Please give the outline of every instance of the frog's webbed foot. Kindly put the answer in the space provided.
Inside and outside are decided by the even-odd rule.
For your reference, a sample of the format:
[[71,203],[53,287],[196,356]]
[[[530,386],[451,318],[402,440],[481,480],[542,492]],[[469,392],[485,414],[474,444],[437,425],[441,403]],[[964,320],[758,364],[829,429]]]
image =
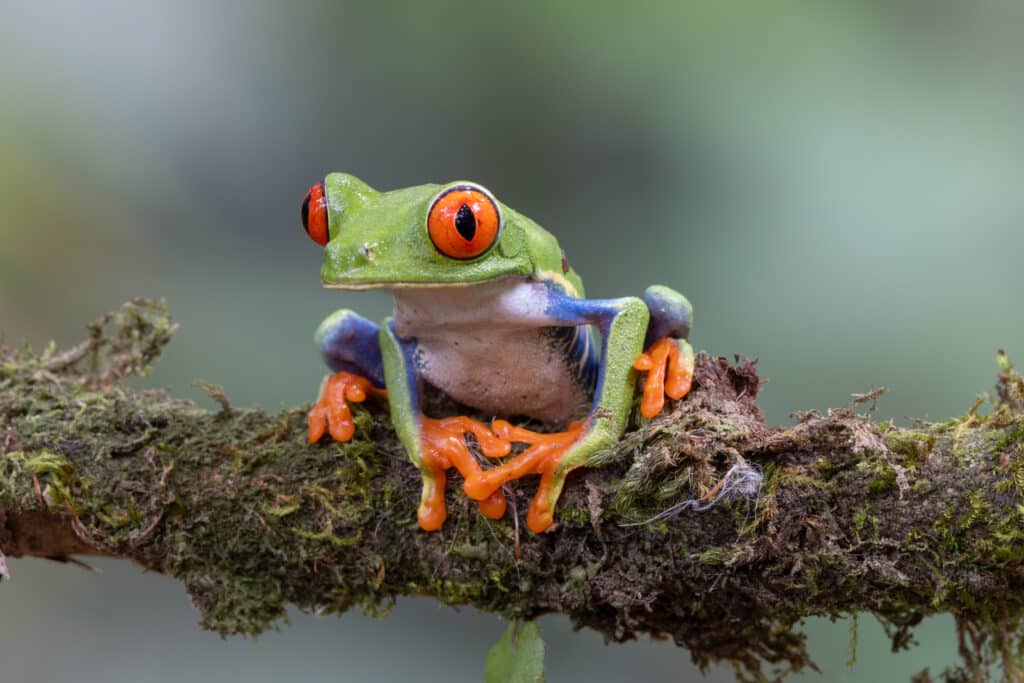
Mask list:
[[[447,515],[445,501],[446,471],[454,466],[464,478],[463,490],[469,498],[477,501],[480,510],[487,518],[500,519],[506,511],[507,502],[501,488],[505,483],[528,475],[539,474],[542,479],[527,515],[527,525],[534,532],[542,532],[552,524],[554,507],[570,467],[565,467],[564,458],[583,432],[584,422],[574,423],[564,432],[547,434],[516,427],[503,420],[495,420],[490,427],[464,416],[436,419],[423,416],[421,420],[421,438],[425,488],[418,515],[421,527],[428,532],[442,527]],[[488,470],[483,469],[464,439],[467,434],[474,435],[481,454],[493,459],[506,457],[511,451],[513,442],[528,444],[527,448],[508,461]]]
[[[419,523],[424,530],[431,531],[441,528],[447,516],[445,500],[446,471],[454,466],[467,481],[481,473],[480,466],[465,440],[465,434],[473,434],[482,453],[489,458],[502,458],[511,451],[511,442],[498,436],[484,424],[464,416],[437,419],[421,416],[420,435],[423,457],[423,466],[427,472],[424,481],[425,488],[418,514]],[[504,515],[507,503],[501,490],[495,490],[477,500],[480,511],[488,518],[499,519]]]
[[353,437],[355,428],[349,404],[364,402],[369,394],[382,397],[387,395],[386,390],[375,387],[370,380],[349,372],[342,371],[329,376],[325,379],[317,402],[308,414],[309,436],[309,443],[317,443],[327,430],[335,441],[346,442]]
[[582,422],[571,423],[565,432],[551,433],[539,433],[514,426],[503,420],[495,420],[492,427],[498,438],[508,441],[528,444],[528,448],[510,460],[489,470],[476,472],[466,477],[463,489],[469,497],[480,501],[487,500],[496,493],[500,494],[500,487],[510,481],[529,475],[538,474],[542,478],[527,515],[527,527],[536,534],[542,532],[553,524],[554,508],[564,484],[565,477],[572,468],[584,464],[581,458],[572,458],[573,447],[581,440],[586,424]]
[[[503,420],[495,420],[492,426],[494,436],[505,441],[529,444],[525,450],[497,467],[484,471],[477,467],[466,472],[464,490],[471,499],[483,500],[500,492],[500,487],[509,481],[533,474],[540,474],[540,483],[527,515],[527,524],[532,532],[541,533],[550,527],[553,522],[555,507],[568,473],[577,467],[585,466],[594,454],[614,442],[619,432],[607,417],[598,417],[596,412],[585,421],[571,423],[564,433],[539,433],[514,426]],[[650,419],[663,409],[666,395],[675,400],[683,398],[690,391],[694,370],[694,354],[687,340],[666,337],[656,341],[636,359],[633,368],[648,371],[641,408],[642,415]]]
[[349,404],[365,401],[368,395],[385,397],[381,352],[378,340],[379,326],[349,310],[341,309],[328,316],[320,325],[316,334],[316,342],[327,364],[335,374],[328,376],[322,383],[318,400],[308,415],[310,444],[317,442],[328,429],[334,441],[347,442],[355,432]]
[[649,419],[660,413],[664,406],[666,395],[675,400],[683,398],[690,391],[694,370],[694,354],[691,346],[686,340],[664,337],[652,343],[647,350],[639,355],[633,365],[636,370],[647,371],[640,408],[641,414]]

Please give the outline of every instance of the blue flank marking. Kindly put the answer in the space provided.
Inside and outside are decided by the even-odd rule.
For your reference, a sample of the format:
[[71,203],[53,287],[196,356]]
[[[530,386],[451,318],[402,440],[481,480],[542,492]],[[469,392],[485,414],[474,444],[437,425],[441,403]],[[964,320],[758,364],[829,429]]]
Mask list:
[[587,325],[573,325],[547,328],[548,333],[553,341],[561,350],[562,355],[568,359],[577,383],[588,395],[594,392],[598,383],[601,366],[598,350],[593,330]]
[[[592,300],[575,298],[567,294],[554,283],[548,282],[548,298],[545,312],[553,321],[573,327],[573,333],[566,332],[568,357],[577,365],[582,386],[593,387],[595,407],[602,391],[605,374],[608,333],[613,321],[621,312],[622,300]],[[644,348],[662,337],[668,337],[686,339],[689,333],[691,309],[685,297],[665,287],[653,286],[645,291],[643,299],[650,313]],[[593,325],[599,329],[603,340],[600,358],[593,332],[587,325]]]
[[[567,295],[553,283],[548,283],[549,294],[545,312],[552,319],[571,327],[573,336],[568,356],[578,365],[582,386],[592,387],[595,408],[601,394],[605,376],[607,344],[608,334],[612,323],[621,311],[620,304],[615,300],[581,299]],[[598,350],[593,330],[588,325],[593,325],[601,332],[603,349]]]

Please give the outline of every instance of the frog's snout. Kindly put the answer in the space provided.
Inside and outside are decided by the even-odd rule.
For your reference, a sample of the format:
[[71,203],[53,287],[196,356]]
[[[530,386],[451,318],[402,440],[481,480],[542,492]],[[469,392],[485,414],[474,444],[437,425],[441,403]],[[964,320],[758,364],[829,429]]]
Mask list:
[[326,246],[329,239],[327,201],[324,185],[322,181],[311,187],[306,194],[302,203],[300,213],[303,226],[307,234],[313,241],[322,246]]

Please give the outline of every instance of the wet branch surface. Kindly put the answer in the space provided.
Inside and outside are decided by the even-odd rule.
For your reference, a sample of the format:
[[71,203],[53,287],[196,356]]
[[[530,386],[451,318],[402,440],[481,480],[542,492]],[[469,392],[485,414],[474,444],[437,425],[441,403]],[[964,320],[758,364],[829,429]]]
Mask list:
[[223,407],[215,413],[157,391],[132,391],[121,380],[145,371],[171,337],[175,327],[160,304],[138,300],[92,324],[87,340],[67,351],[0,348],[0,576],[5,569],[2,555],[63,558],[81,553],[125,557],[184,582],[206,628],[226,634],[262,632],[282,617],[288,603],[323,614],[352,608],[382,615],[399,595],[422,595],[520,618],[555,611],[618,642],[644,634],[669,637],[689,649],[697,664],[731,663],[742,680],[762,680],[812,665],[797,624],[803,617],[871,612],[883,621],[896,649],[912,646],[912,628],[926,615],[951,612],[957,619],[963,662],[943,679],[981,681],[991,672],[1019,681],[1024,583],[1024,381],[1002,355],[997,396],[958,419],[901,429],[857,413],[872,400],[824,414],[806,413],[789,429],[767,427],[756,403],[759,382],[754,362],[699,356],[693,393],[651,423],[638,418],[603,465],[571,475],[550,532],[533,536],[521,521],[537,483],[528,479],[509,488],[510,511],[503,520],[489,521],[461,494],[457,475],[449,483],[449,518],[441,532],[423,533],[415,522],[420,482],[379,404],[357,410],[357,435],[349,444],[306,444],[305,405],[275,414],[232,408],[222,391],[206,387]]

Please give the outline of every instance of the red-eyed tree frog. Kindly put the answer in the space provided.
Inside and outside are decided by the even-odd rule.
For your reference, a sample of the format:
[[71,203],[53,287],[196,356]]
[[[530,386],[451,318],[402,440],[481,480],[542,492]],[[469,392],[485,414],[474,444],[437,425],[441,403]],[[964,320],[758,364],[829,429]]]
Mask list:
[[[355,429],[348,403],[364,401],[369,395],[387,396],[394,428],[424,482],[417,519],[424,530],[437,530],[445,520],[446,471],[454,466],[464,478],[463,490],[488,518],[500,518],[506,510],[502,485],[526,475],[540,475],[540,483],[527,515],[527,526],[537,534],[549,528],[567,475],[613,445],[625,430],[633,403],[637,371],[646,371],[640,410],[648,419],[661,412],[667,396],[678,401],[690,390],[695,358],[687,339],[693,310],[685,297],[664,286],[651,286],[642,298],[586,299],[581,281],[551,233],[500,202],[482,185],[463,181],[380,192],[349,174],[333,173],[310,189],[301,206],[302,223],[309,237],[326,249],[321,275],[324,287],[355,290],[379,288],[394,294],[394,315],[379,326],[349,310],[338,310],[321,323],[315,339],[331,371],[308,418],[310,443],[317,443],[327,431],[336,442],[351,440]],[[465,416],[438,418],[423,415],[421,400],[424,384],[430,384],[466,406],[496,418],[488,425]],[[534,418],[564,431],[542,433],[518,427],[496,416]],[[482,454],[497,464],[485,469],[471,451],[465,435],[472,433]],[[511,457],[513,443],[527,446]]]

